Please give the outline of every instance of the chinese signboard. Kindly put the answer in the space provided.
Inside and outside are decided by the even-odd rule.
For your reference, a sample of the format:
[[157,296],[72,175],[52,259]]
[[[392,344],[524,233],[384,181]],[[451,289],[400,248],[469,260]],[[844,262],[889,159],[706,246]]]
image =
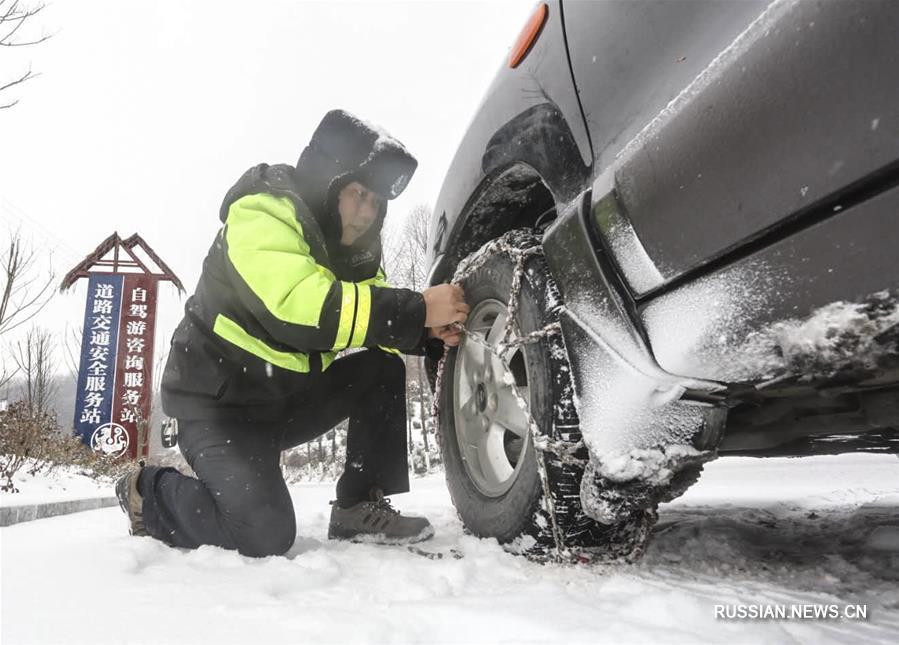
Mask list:
[[83,278],[88,278],[88,294],[85,314],[74,424],[75,434],[95,450],[113,457],[127,456],[133,459],[147,457],[149,450],[150,420],[157,285],[162,281],[172,282],[183,295],[184,290],[180,280],[145,241],[137,233],[123,239],[115,231],[66,275],[60,287],[63,292]]
[[77,435],[95,450],[114,457],[127,455],[134,459],[145,454],[149,424],[157,278],[143,274],[91,274],[89,279],[74,422]]

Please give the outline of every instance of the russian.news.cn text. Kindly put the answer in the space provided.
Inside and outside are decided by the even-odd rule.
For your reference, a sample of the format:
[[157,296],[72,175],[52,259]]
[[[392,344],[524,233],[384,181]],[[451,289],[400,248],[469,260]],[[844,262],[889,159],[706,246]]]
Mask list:
[[868,616],[867,605],[859,604],[717,604],[713,606],[715,619],[736,620],[867,620]]

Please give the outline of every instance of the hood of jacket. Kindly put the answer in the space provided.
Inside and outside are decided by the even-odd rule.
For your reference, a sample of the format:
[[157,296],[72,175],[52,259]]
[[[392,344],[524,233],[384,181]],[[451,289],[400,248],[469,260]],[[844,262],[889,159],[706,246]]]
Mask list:
[[224,222],[231,203],[245,195],[262,192],[289,197],[305,206],[316,220],[333,270],[340,279],[355,281],[372,277],[380,265],[382,253],[380,236],[386,214],[386,200],[370,229],[349,246],[341,246],[342,226],[337,209],[337,197],[341,189],[352,181],[358,181],[387,200],[399,197],[417,168],[417,161],[400,142],[379,128],[364,121],[343,110],[332,110],[325,115],[302,152],[296,166],[260,164],[246,172],[228,192],[220,209],[220,219]]
[[[394,199],[402,193],[417,168],[417,161],[400,142],[376,126],[365,122],[344,110],[332,110],[326,114],[314,132],[309,143],[302,152],[296,166],[295,177],[300,194],[317,219],[328,240],[339,240],[342,227],[337,209],[337,198],[341,189],[352,181],[357,181],[388,200]],[[357,243],[361,248],[371,247],[371,238],[379,236],[386,213],[386,201],[373,225]],[[350,257],[358,255],[359,250],[346,252]]]

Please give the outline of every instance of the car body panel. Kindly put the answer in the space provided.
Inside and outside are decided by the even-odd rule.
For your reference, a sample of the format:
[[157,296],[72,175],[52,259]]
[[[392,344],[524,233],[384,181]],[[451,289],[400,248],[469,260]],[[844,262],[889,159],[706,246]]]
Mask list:
[[678,96],[769,4],[766,0],[749,0],[741,2],[711,2],[707,0],[683,0],[675,2],[637,2],[626,0],[607,0],[602,2],[565,1],[563,6],[571,66],[589,130],[598,175],[612,166],[624,148]]
[[698,406],[677,400],[687,390],[713,392],[722,388],[720,383],[672,375],[660,368],[639,329],[632,323],[635,313],[626,293],[617,288],[604,251],[597,248],[587,216],[589,194],[582,201],[573,203],[561,213],[543,237],[545,258],[565,304],[560,316],[569,356],[581,423],[601,431],[584,433],[584,439],[593,454],[652,447],[657,440],[656,428],[661,425],[686,444],[695,435],[717,437],[725,418],[716,407]]
[[[479,106],[456,152],[435,205],[435,217],[429,231],[429,265],[460,237],[466,221],[490,187],[514,165],[532,168],[559,203],[572,200],[586,188],[590,180],[591,156],[589,141],[568,67],[559,2],[550,2],[547,21],[538,39],[524,61],[515,69],[510,69],[504,60],[485,96],[504,96],[502,101],[486,100]],[[438,282],[448,277],[438,268],[433,274],[433,281]]]
[[[861,303],[873,294],[899,284],[899,255],[897,251],[899,208],[899,187],[895,187],[761,250],[737,262],[653,300],[639,310],[657,361],[662,368],[674,374],[724,381],[759,380],[781,361],[778,355],[764,355],[769,349],[753,342],[774,325],[797,325],[817,311],[831,304],[830,320],[821,319],[821,324],[836,324],[840,315],[854,321],[851,306],[843,310],[831,303]],[[813,343],[817,329],[809,328],[801,342]]]
[[[617,259],[629,284],[638,297],[732,249],[899,158],[899,83],[885,81],[883,69],[899,69],[899,4],[879,2],[777,2],[760,14],[758,3],[611,3],[602,3],[603,11],[580,2],[566,5],[566,16],[589,11],[594,17],[574,22],[568,27],[572,61],[596,153],[597,174],[613,173],[621,209],[652,265],[651,279],[644,268],[632,269],[630,246]],[[618,52],[614,32],[635,33],[635,44]],[[591,70],[602,63],[600,70],[587,80]],[[587,60],[593,50],[598,63]],[[661,33],[660,21],[671,28]],[[605,194],[594,190],[596,201]],[[660,41],[648,38],[658,32]]]
[[899,82],[885,78],[884,69],[899,70],[899,3],[871,2],[780,3],[785,7],[756,24],[728,56],[724,56],[667,116],[643,136],[616,172],[616,182],[623,207],[645,249],[667,281],[730,250],[899,159]]

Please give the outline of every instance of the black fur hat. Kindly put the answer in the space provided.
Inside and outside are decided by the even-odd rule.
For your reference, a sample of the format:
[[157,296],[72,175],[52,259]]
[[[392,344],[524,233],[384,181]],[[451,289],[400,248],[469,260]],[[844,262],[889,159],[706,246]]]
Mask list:
[[333,208],[338,190],[351,181],[358,181],[369,189],[388,199],[394,199],[402,193],[417,168],[417,161],[400,142],[386,133],[343,110],[332,110],[325,115],[313,134],[308,146],[303,150],[297,163],[295,179],[305,202],[321,222]]

